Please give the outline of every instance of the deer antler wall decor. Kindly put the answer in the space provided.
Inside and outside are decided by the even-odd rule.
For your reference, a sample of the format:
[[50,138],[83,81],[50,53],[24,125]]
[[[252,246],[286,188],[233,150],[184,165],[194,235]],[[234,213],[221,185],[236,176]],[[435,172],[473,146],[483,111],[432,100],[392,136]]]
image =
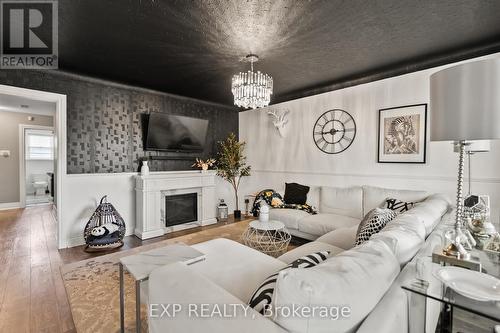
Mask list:
[[284,110],[272,110],[272,109],[268,111],[268,115],[269,115],[273,118],[272,122],[274,126],[278,131],[279,135],[284,138],[285,136],[285,127],[289,121],[288,119],[288,115],[290,111],[288,109]]

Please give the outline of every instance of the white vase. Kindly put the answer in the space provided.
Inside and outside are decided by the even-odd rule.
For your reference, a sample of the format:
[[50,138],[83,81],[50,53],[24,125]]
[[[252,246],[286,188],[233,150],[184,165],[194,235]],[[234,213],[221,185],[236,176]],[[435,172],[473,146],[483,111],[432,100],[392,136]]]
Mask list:
[[142,162],[141,171],[141,175],[144,176],[150,175],[149,174],[150,169],[149,171],[148,161],[144,161]]
[[259,221],[262,223],[267,223],[269,220],[269,206],[263,201],[262,200],[259,214]]

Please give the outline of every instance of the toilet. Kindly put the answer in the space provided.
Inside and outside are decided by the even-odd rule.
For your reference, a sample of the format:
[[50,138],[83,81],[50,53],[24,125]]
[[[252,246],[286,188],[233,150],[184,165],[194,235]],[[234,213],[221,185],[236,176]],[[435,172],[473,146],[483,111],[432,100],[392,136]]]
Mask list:
[[47,189],[49,184],[49,180],[47,175],[45,174],[33,174],[32,177],[32,184],[35,190],[35,196],[41,196],[45,195]]

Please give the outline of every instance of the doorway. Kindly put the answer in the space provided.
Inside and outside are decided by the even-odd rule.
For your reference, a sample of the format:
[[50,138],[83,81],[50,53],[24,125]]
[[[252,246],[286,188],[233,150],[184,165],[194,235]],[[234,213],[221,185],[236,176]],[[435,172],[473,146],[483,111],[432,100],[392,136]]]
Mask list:
[[24,180],[24,190],[26,206],[30,206],[44,204],[53,204],[55,195],[54,182],[55,168],[54,129],[51,127],[46,127],[42,126],[32,127],[23,124],[20,128],[21,134],[24,138],[21,151],[20,158],[25,160],[21,162],[20,175],[20,181]]
[[[19,108],[24,113],[39,110],[38,106],[49,103],[53,112],[52,122],[44,124],[36,124],[49,127],[53,132],[53,147],[54,153],[53,168],[54,178],[50,185],[54,187],[52,211],[57,227],[56,240],[58,244],[58,248],[63,248],[67,247],[66,226],[62,223],[64,211],[62,203],[64,185],[66,177],[66,96],[61,94],[4,85],[0,85],[0,104],[4,104],[0,107],[0,111],[6,111],[6,113],[15,114],[5,109],[13,107]],[[18,166],[16,169],[16,176],[8,179],[12,183],[24,183],[17,186],[17,191],[13,190],[12,197],[6,198],[4,203],[0,203],[0,209],[24,208],[26,204],[26,176],[21,178],[19,175],[25,169]],[[20,158],[16,152],[24,148],[24,142],[21,144],[24,139],[24,135],[21,135],[17,125],[15,129],[18,144],[7,147],[0,147],[0,163],[6,163],[17,164],[25,160],[25,158]],[[42,114],[24,116],[23,122],[27,122],[28,127],[34,127],[33,117],[36,123],[36,121],[42,118]],[[34,105],[26,110],[25,103],[18,103],[23,99],[28,100]],[[0,146],[5,145],[5,141],[0,140]],[[6,191],[0,191],[0,193],[6,193]],[[0,126],[4,124],[0,121]],[[7,170],[2,167],[2,171]]]

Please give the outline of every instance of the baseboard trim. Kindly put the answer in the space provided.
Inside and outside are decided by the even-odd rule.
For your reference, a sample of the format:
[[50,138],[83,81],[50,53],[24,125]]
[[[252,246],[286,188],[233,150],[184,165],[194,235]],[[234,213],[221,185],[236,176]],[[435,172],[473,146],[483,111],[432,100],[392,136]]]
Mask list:
[[21,203],[19,202],[13,202],[9,203],[0,203],[0,210],[4,210],[13,209],[21,208]]
[[163,229],[159,229],[150,231],[142,231],[136,228],[134,233],[135,233],[136,236],[142,240],[148,239],[161,236],[165,234],[165,232]]
[[209,219],[208,219],[201,221],[201,224],[202,226],[209,225],[217,223],[217,219],[215,218],[211,218]]
[[[259,173],[284,174],[292,174],[307,175],[324,176],[347,177],[374,178],[396,179],[415,180],[430,181],[435,181],[456,182],[457,178],[453,176],[441,176],[431,175],[427,176],[423,175],[398,175],[376,174],[347,173],[325,172],[303,171],[296,171],[292,170],[288,171],[282,170],[252,170],[252,172]],[[500,183],[500,178],[473,177],[475,178],[471,178],[471,182],[476,183]],[[465,181],[469,180],[466,177],[464,180]]]
[[85,241],[82,235],[77,237],[75,237],[69,238],[66,242],[66,248],[74,247],[78,246],[85,245]]

